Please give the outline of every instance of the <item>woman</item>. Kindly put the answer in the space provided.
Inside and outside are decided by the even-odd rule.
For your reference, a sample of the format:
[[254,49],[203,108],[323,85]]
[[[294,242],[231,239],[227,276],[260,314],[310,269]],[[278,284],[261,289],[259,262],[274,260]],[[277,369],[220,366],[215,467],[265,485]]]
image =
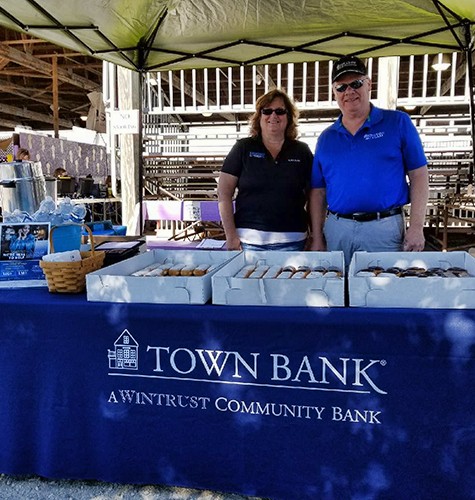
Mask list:
[[66,177],[68,176],[66,169],[62,168],[63,167],[59,167],[54,170],[53,175],[55,178]]
[[[297,140],[297,128],[298,110],[286,93],[279,89],[275,89],[257,99],[256,110],[250,120],[251,133],[249,137],[237,141],[225,160],[219,177],[218,188],[219,209],[226,237],[226,246],[228,250],[286,250],[299,251],[304,249],[307,237],[308,221],[306,206],[313,156],[307,144]],[[238,189],[233,214],[233,198],[236,188]]]
[[30,159],[30,155],[29,150],[24,148],[20,148],[18,151],[16,158],[17,161],[29,161]]

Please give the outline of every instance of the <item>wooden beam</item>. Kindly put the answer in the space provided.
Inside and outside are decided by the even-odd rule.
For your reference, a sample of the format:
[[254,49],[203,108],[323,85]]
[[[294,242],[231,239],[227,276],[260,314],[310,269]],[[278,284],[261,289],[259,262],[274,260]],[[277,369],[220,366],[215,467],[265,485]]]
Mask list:
[[[33,69],[38,72],[51,77],[53,70],[52,65],[31,55],[6,45],[0,43],[0,56],[8,59],[22,66]],[[58,79],[88,91],[102,90],[98,84],[80,76],[69,72],[61,68],[58,68]]]
[[[46,40],[39,39],[27,38],[27,39],[7,40],[2,41],[2,44],[11,45],[23,45],[27,42],[29,44],[42,44],[49,43],[44,41]],[[12,32],[15,33],[17,32]]]
[[8,82],[0,78],[0,88],[2,89],[2,93],[6,93],[21,97],[28,100],[38,102],[42,104],[49,105],[51,102],[51,100],[47,98],[41,98],[34,94],[39,93],[39,89],[30,87],[26,87]]
[[[49,95],[52,91],[41,91],[37,88],[26,87],[8,82],[0,78],[0,87],[2,90],[3,94],[9,94],[19,97],[26,102],[34,102],[49,106],[51,105],[51,96]],[[78,96],[81,96],[80,92],[68,91],[61,90],[61,100],[60,109],[67,112],[78,112],[78,108],[89,107],[90,103],[85,103],[84,105],[78,106]],[[67,96],[72,96],[69,100],[64,98]],[[42,97],[42,94],[49,94],[44,97]]]
[[5,120],[4,118],[0,118],[0,128],[10,129],[13,130],[18,126],[18,122],[8,121],[10,120]]
[[[2,104],[1,108],[2,114],[10,115],[28,119],[29,120],[37,121],[50,124],[53,124],[53,116],[35,112],[29,111],[23,108]],[[73,124],[70,120],[59,119],[59,125],[65,128],[72,128]],[[15,124],[18,125],[18,123]]]

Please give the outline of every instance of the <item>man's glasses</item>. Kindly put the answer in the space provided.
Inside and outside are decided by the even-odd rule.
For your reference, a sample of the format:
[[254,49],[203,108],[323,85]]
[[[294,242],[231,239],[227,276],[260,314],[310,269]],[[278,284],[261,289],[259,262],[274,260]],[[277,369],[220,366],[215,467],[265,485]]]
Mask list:
[[287,110],[283,108],[274,108],[276,109],[270,108],[265,108],[261,109],[261,111],[262,114],[268,116],[272,115],[272,113],[274,113],[279,116],[281,116],[287,114]]
[[345,83],[337,85],[334,87],[337,92],[342,93],[346,91],[348,87],[350,87],[355,90],[361,88],[366,78],[362,79],[358,79],[353,81],[349,83]]

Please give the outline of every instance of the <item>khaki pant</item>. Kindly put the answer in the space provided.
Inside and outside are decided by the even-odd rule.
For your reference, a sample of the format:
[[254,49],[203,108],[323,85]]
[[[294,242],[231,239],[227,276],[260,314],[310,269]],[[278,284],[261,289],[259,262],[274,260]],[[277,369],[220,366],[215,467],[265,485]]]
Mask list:
[[399,214],[381,219],[372,221],[362,222],[341,218],[333,214],[329,213],[324,226],[324,233],[327,244],[327,250],[332,251],[344,251],[345,265],[348,269],[353,252],[359,251],[380,252],[396,252],[402,250],[405,228],[405,223],[403,214]]

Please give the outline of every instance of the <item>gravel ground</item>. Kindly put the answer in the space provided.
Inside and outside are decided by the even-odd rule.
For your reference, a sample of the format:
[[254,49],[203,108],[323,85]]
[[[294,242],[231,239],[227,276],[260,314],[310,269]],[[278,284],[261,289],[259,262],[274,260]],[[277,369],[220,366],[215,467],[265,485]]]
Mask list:
[[49,480],[36,476],[11,476],[0,474],[0,500],[265,500],[255,497],[251,497],[234,494],[229,494],[212,491],[152,485],[138,486],[107,483],[96,481],[57,481]]

